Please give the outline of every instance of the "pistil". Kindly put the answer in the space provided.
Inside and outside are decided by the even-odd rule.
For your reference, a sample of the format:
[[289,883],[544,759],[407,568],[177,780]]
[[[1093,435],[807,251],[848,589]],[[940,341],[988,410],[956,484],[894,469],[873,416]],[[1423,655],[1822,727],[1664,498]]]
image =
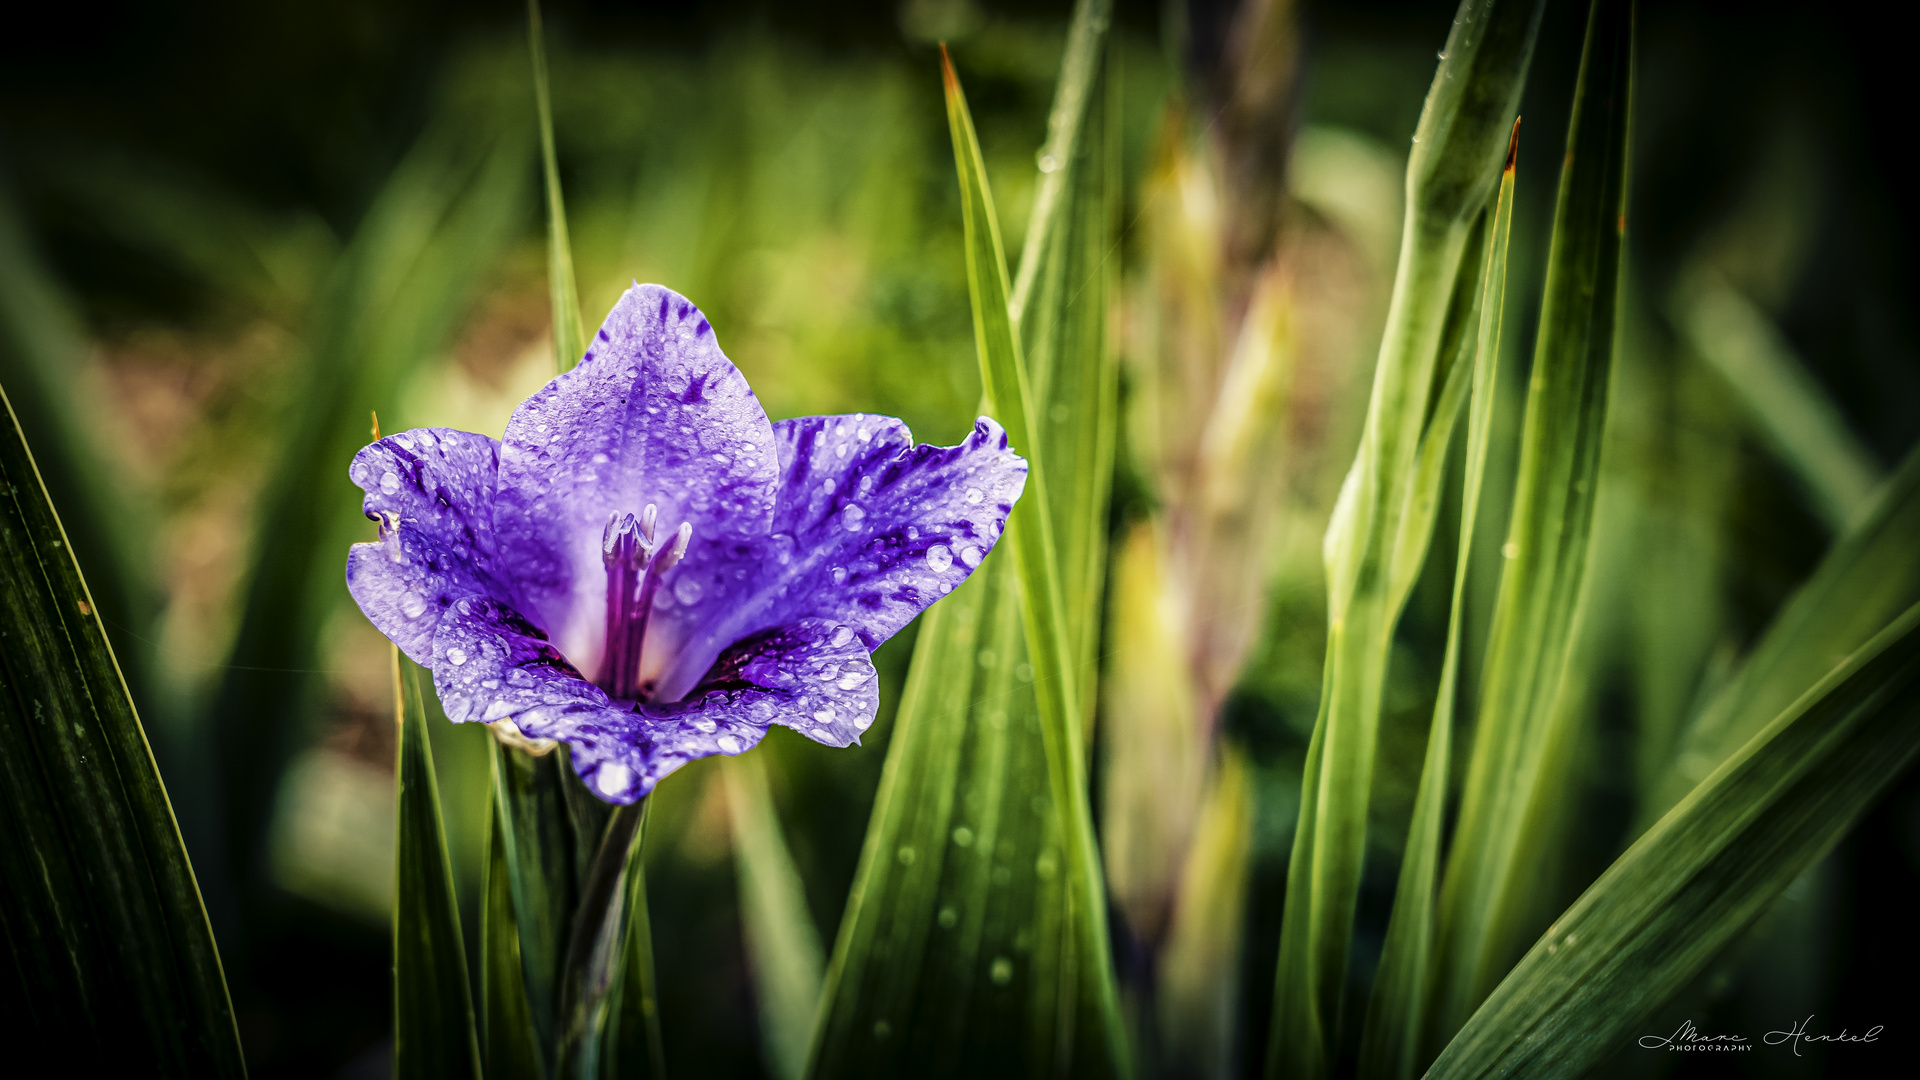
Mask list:
[[663,545],[656,532],[658,507],[650,503],[637,518],[631,514],[612,513],[603,532],[603,560],[607,573],[606,646],[597,683],[616,699],[637,700],[647,689],[639,677],[648,619],[662,576],[683,558],[691,538],[691,524],[681,523],[670,545]]

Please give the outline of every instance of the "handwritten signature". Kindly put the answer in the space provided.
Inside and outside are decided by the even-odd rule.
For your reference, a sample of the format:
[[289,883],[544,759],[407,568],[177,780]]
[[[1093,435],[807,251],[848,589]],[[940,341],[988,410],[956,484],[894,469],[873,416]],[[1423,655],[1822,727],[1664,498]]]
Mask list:
[[1801,1056],[1799,1048],[1801,1042],[1864,1043],[1878,1042],[1885,1025],[1877,1025],[1860,1035],[1850,1035],[1844,1026],[1839,1034],[1814,1035],[1807,1032],[1814,1017],[1811,1013],[1805,1020],[1791,1024],[1787,1030],[1768,1032],[1764,1038],[1767,1045],[1791,1044],[1795,1056]]
[[1751,1051],[1753,1047],[1743,1035],[1705,1035],[1696,1028],[1691,1020],[1687,1020],[1670,1036],[1644,1036],[1639,1039],[1639,1045],[1644,1048],[1653,1049],[1664,1047],[1673,1050]]
[[[1666,1036],[1643,1036],[1637,1042],[1642,1048],[1678,1051],[1751,1051],[1755,1046],[1742,1035],[1707,1035],[1698,1030],[1691,1020],[1686,1020],[1673,1034]],[[1800,1044],[1805,1043],[1872,1043],[1880,1040],[1885,1025],[1876,1025],[1863,1034],[1850,1034],[1844,1026],[1839,1034],[1811,1034],[1809,1030],[1815,1015],[1811,1014],[1804,1020],[1792,1022],[1786,1030],[1768,1032],[1763,1039],[1767,1046],[1789,1044],[1795,1056],[1800,1056]]]

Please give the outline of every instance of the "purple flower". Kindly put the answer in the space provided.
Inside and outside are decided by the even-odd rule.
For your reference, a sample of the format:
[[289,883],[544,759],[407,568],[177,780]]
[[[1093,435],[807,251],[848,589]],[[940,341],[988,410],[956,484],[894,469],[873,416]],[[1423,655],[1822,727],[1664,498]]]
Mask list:
[[452,721],[511,722],[528,738],[564,741],[584,782],[609,802],[632,803],[690,759],[749,750],[777,722],[831,747],[857,743],[875,715],[878,690],[869,651],[966,578],[995,542],[1025,482],[1026,467],[996,423],[983,417],[959,447],[916,446],[902,421],[871,415],[815,416],[772,423],[692,303],[662,286],[638,284],[619,299],[578,368],[556,378],[517,408],[501,440],[441,427],[406,431],[363,448],[350,467],[382,539],[350,549],[347,586],[368,619],[412,658],[428,668]]

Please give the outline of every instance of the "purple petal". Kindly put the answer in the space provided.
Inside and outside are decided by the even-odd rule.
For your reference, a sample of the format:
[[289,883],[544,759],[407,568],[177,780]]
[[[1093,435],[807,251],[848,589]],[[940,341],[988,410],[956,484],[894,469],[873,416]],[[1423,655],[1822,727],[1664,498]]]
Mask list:
[[744,378],[721,351],[705,317],[683,297],[658,285],[637,285],[619,299],[579,367],[556,378],[522,404],[508,423],[500,454],[500,491],[494,517],[503,565],[512,577],[518,610],[542,628],[573,662],[588,671],[598,668],[604,627],[605,573],[599,547],[609,513],[638,513],[649,503],[658,505],[661,528],[670,533],[685,521],[694,529],[687,564],[698,565],[714,545],[733,545],[764,534],[772,512],[777,460],[771,426]]
[[695,683],[726,645],[759,631],[811,618],[852,627],[866,648],[874,648],[968,576],[994,544],[1025,484],[1026,462],[1008,448],[1004,431],[990,419],[980,418],[968,439],[956,447],[914,446],[906,426],[897,419],[857,414],[789,419],[773,426],[779,444],[780,486],[770,534],[758,543],[713,548],[707,564],[682,566],[671,579],[682,602],[664,612],[684,629],[680,651],[659,681],[661,698],[669,700]]
[[484,436],[443,428],[409,430],[375,442],[358,452],[348,471],[352,480],[368,493],[363,504],[367,516],[381,522],[382,541],[353,545],[347,560],[348,589],[371,622],[417,663],[431,663],[434,635],[445,607],[464,596],[487,595],[499,588],[493,577],[492,501],[498,467],[498,442]]
[[573,765],[587,785],[605,800],[626,805],[649,793],[662,778],[689,761],[719,754],[739,754],[759,743],[771,723],[783,723],[834,747],[856,743],[877,709],[877,679],[865,649],[851,629],[813,620],[763,634],[728,651],[705,684],[682,702],[635,711],[584,680],[529,622],[497,600],[476,597],[457,601],[442,620],[432,659],[435,686],[449,718],[456,722],[512,720],[527,737],[556,739],[568,744]]

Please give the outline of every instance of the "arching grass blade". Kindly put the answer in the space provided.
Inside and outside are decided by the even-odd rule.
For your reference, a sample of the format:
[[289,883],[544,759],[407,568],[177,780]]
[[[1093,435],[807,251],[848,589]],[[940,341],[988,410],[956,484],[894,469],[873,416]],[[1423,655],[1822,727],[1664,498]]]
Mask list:
[[13,957],[0,987],[8,1015],[71,1073],[97,1068],[139,1075],[241,1077],[245,1070],[221,964],[186,852],[139,722],[69,543],[33,462],[9,400],[0,427],[0,723],[0,804],[9,825],[0,832],[0,927]]
[[1422,114],[1408,168],[1408,200],[1400,260],[1359,451],[1342,489],[1325,541],[1330,631],[1319,714],[1308,750],[1299,821],[1290,858],[1266,1074],[1311,1080],[1329,1074],[1336,1053],[1353,922],[1366,843],[1367,814],[1387,666],[1395,626],[1426,554],[1439,496],[1438,479],[1452,420],[1439,409],[1478,283],[1462,263],[1477,263],[1482,248],[1471,241],[1498,182],[1543,5],[1519,0],[1467,0],[1461,5]]
[[1442,673],[1392,913],[1363,1029],[1359,1069],[1362,1078],[1406,1080],[1418,1072],[1423,1028],[1429,1009],[1438,881],[1450,775],[1464,612],[1468,600],[1467,583],[1496,398],[1519,129],[1516,121],[1498,194],[1492,210],[1480,280],[1478,320],[1470,361],[1463,357],[1455,363],[1471,373],[1469,420],[1458,551]]
[[1530,933],[1533,869],[1544,844],[1552,803],[1564,791],[1567,739],[1580,704],[1574,670],[1617,325],[1624,241],[1633,21],[1629,1],[1595,0],[1590,14],[1558,198],[1502,578],[1489,643],[1466,789],[1440,900],[1436,1040],[1446,1039],[1494,986]]
[[581,315],[563,193],[560,181],[555,140],[544,29],[539,0],[528,0],[529,42],[540,139],[548,245],[548,269],[553,340],[557,370],[564,372],[578,364],[585,351],[585,336]]
[[1442,1053],[1427,1076],[1440,1080],[1513,1076],[1578,1076],[1628,1044],[1636,1027],[1688,983],[1761,915],[1790,883],[1822,857],[1920,753],[1920,605],[1912,606],[1778,716],[1637,842],[1547,930]]

